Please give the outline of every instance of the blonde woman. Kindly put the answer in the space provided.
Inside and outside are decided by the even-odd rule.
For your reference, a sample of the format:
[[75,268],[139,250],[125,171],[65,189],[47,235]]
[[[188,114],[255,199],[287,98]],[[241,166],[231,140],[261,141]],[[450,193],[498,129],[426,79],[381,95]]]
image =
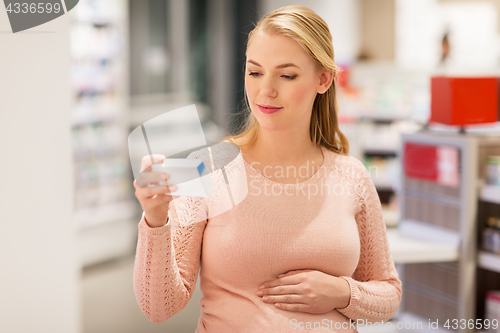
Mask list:
[[[248,36],[246,57],[245,86],[249,114],[240,134],[224,139],[239,145],[239,155],[225,168],[230,179],[243,179],[237,175],[246,175],[245,182],[230,189],[233,194],[240,188],[249,189],[245,199],[231,209],[212,214],[218,207],[219,192],[208,199],[200,197],[178,197],[174,199],[163,190],[136,187],[136,195],[144,210],[140,223],[134,274],[134,287],[137,300],[143,312],[152,322],[160,323],[178,313],[191,298],[200,268],[201,315],[198,319],[198,333],[229,333],[294,332],[298,329],[305,329],[309,332],[357,332],[355,324],[388,321],[396,312],[401,301],[402,285],[390,254],[379,198],[368,172],[360,161],[348,155],[348,141],[339,129],[336,96],[336,67],[330,31],[323,19],[307,7],[293,5],[278,9],[264,16]],[[217,189],[229,188],[221,172],[215,172],[212,176]],[[189,158],[204,158],[200,152],[190,154]]]

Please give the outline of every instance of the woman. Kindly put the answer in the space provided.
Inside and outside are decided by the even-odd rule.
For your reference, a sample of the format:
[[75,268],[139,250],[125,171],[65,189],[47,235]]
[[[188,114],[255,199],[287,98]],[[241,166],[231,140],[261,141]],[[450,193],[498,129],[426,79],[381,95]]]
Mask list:
[[[334,63],[332,38],[326,23],[309,8],[295,5],[278,9],[263,17],[248,37],[245,86],[250,114],[241,134],[226,138],[239,145],[240,151],[235,160],[226,166],[229,187],[220,171],[211,173],[217,191],[210,197],[178,197],[174,199],[163,190],[136,187],[136,195],[145,211],[139,225],[139,235],[134,272],[134,287],[137,300],[142,310],[151,321],[160,323],[175,315],[187,304],[195,288],[199,267],[202,313],[198,321],[198,332],[220,333],[231,332],[291,332],[297,329],[307,329],[312,332],[356,332],[356,323],[378,322],[390,319],[397,311],[402,295],[402,285],[390,254],[379,198],[369,174],[360,161],[348,155],[348,141],[338,128],[335,78],[338,69]],[[242,201],[228,209],[222,209],[220,190],[228,188],[234,199],[241,188],[249,189]],[[206,165],[214,162],[199,152],[190,154],[189,158],[203,158]]]

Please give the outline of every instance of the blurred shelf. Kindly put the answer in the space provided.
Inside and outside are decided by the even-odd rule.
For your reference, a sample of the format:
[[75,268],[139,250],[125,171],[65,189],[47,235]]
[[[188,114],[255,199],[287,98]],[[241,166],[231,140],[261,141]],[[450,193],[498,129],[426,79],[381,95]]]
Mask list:
[[369,121],[382,124],[388,124],[392,123],[396,121],[401,121],[410,120],[412,119],[408,116],[398,116],[396,115],[392,116],[386,115],[388,116],[380,115],[361,115],[357,117],[358,120],[365,121]]
[[[185,96],[181,94],[177,95],[161,94],[157,95],[134,97],[131,107],[130,126],[135,127],[139,126],[143,123],[151,120],[168,112],[194,104],[201,122],[206,121],[211,111],[209,106],[202,103],[193,101],[190,96]],[[181,119],[170,119],[168,125],[170,126],[181,125],[185,125],[185,120]],[[161,125],[161,122],[157,121],[157,125]]]
[[113,118],[109,117],[111,118],[104,118],[100,119],[96,118],[85,120],[74,120],[72,123],[72,127],[74,128],[91,125],[96,125],[101,124],[99,125],[108,124],[114,124],[117,120],[114,116]]
[[129,201],[126,201],[86,208],[75,211],[74,218],[76,224],[80,230],[101,224],[118,220],[127,219],[132,218],[138,214],[136,203],[133,199]]
[[378,156],[397,157],[397,152],[398,152],[396,148],[383,148],[369,147],[365,147],[364,150],[364,154],[367,155],[374,156],[372,155]]
[[130,191],[130,186],[125,186],[129,161],[127,149],[127,140],[129,109],[129,69],[128,2],[124,0],[116,1],[95,1],[81,2],[67,14],[71,16],[70,44],[71,69],[74,105],[71,115],[74,154],[73,158],[76,171],[74,176],[76,184],[74,222],[82,266],[96,264],[100,262],[130,254],[134,246],[140,207]]
[[115,25],[115,22],[112,21],[108,19],[101,19],[103,20],[87,18],[88,19],[82,19],[78,18],[73,20],[72,24],[77,25],[91,25],[95,27],[96,28],[103,28]]
[[79,88],[75,90],[75,93],[78,98],[101,96],[101,95],[105,95],[116,92],[115,88],[102,89],[96,88]]
[[140,217],[137,216],[132,219],[118,220],[113,222],[101,224],[93,227],[80,230],[77,234],[76,239],[78,255],[80,259],[80,267],[83,268],[93,265],[102,263],[106,261],[128,256],[134,255],[135,251],[137,232],[137,224]]
[[91,61],[96,62],[107,62],[111,63],[115,61],[115,57],[106,55],[97,55],[99,54],[93,55],[78,55],[72,54],[71,57],[71,61],[74,63],[83,62],[87,62]]
[[396,264],[403,263],[418,263],[441,262],[451,262],[459,259],[459,247],[449,244],[436,242],[426,241],[416,238],[406,236],[401,233],[398,228],[388,228],[387,231],[388,238],[391,254],[393,259]]
[[498,254],[492,253],[485,251],[479,251],[478,258],[478,264],[481,268],[500,273],[500,255]]
[[399,217],[399,213],[395,211],[388,209],[386,209],[382,208],[382,211],[385,224],[388,229],[395,228],[397,227]]
[[480,199],[483,201],[493,203],[500,204],[500,186],[490,185],[482,185],[480,189]]
[[395,191],[394,186],[390,184],[380,183],[375,182],[375,186],[378,191],[388,191],[393,192]]
[[[452,186],[444,186],[438,182],[429,183],[423,176],[422,180],[410,179],[406,172],[402,172],[401,179],[402,188],[398,193],[402,204],[401,219],[398,226],[403,235],[440,243],[443,249],[426,249],[435,253],[429,256],[429,261],[448,256],[447,260],[451,262],[445,266],[438,262],[433,265],[423,265],[418,268],[410,267],[404,280],[420,284],[422,291],[415,288],[414,292],[403,293],[403,307],[433,320],[439,319],[440,327],[448,320],[485,318],[485,292],[498,289],[498,281],[493,275],[490,283],[489,274],[476,268],[480,267],[496,272],[500,272],[500,257],[477,249],[480,232],[477,228],[483,223],[481,206],[478,206],[478,200],[492,200],[495,195],[488,196],[484,186],[480,186],[478,179],[481,175],[485,156],[497,154],[500,144],[500,137],[488,137],[469,133],[465,135],[424,130],[417,133],[402,135],[402,148],[409,144],[436,147],[448,147],[458,150],[458,165],[454,163],[454,172],[458,171],[459,181],[459,188]],[[419,168],[420,159],[430,156],[426,154],[418,156],[412,151],[413,162],[409,163],[407,149],[401,149],[400,157],[407,167]],[[433,288],[444,292],[458,301],[454,304],[432,297]],[[459,327],[456,332],[471,333],[476,329],[469,327]],[[430,276],[438,267],[448,271],[444,276],[437,274]]]

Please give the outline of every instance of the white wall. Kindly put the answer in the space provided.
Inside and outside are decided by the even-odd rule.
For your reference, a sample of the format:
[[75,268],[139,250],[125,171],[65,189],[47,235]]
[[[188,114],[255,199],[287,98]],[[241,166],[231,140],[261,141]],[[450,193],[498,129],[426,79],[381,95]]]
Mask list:
[[75,235],[73,223],[73,178],[71,151],[70,122],[71,101],[69,43],[69,17],[65,15],[43,25],[16,34],[12,33],[4,6],[0,5],[0,217],[0,332],[13,333],[41,332],[62,333],[75,333],[81,331],[79,303],[79,272],[75,252]]
[[396,41],[395,58],[397,65],[404,69],[411,70],[432,70],[437,69],[441,55],[441,42],[445,32],[449,32],[450,54],[445,67],[448,73],[462,75],[469,72],[475,75],[480,74],[489,74],[498,69],[498,58],[500,54],[500,42],[498,8],[494,1],[464,1],[424,0],[417,1],[409,0],[396,0]]
[[278,8],[288,5],[296,4],[305,6],[310,8],[323,18],[328,25],[332,36],[335,55],[335,62],[338,64],[351,64],[355,59],[359,50],[360,38],[360,21],[359,0],[297,0],[293,1],[289,0],[260,0],[260,6],[259,11],[262,16]]

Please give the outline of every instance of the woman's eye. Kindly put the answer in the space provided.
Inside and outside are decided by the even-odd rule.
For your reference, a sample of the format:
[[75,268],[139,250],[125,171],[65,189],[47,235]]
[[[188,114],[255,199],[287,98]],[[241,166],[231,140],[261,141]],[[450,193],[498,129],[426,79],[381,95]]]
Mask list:
[[[287,75],[283,75],[280,77],[282,77],[287,80],[291,80],[295,79],[297,75],[291,75],[293,76]],[[247,75],[255,77],[260,76],[260,73],[256,72],[251,72]]]

